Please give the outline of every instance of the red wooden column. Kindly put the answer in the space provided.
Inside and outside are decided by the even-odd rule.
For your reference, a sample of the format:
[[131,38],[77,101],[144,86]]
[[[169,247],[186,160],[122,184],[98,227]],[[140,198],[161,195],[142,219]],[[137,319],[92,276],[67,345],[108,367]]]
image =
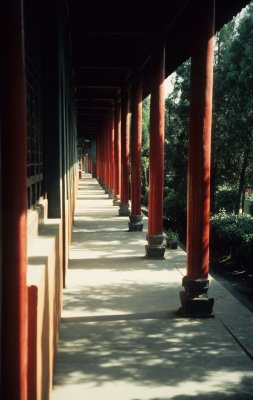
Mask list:
[[105,131],[103,131],[101,138],[101,185],[104,189],[105,181]]
[[103,168],[102,151],[102,137],[101,132],[98,139],[99,146],[98,150],[99,164],[99,168],[98,179],[100,186],[102,183],[102,172]]
[[104,190],[106,188],[107,176],[107,137],[106,133],[107,133],[106,129],[106,125],[104,130],[103,137],[103,186]]
[[100,175],[100,136],[97,136],[96,139],[96,178],[99,183]]
[[99,180],[99,184],[100,182],[101,187],[103,187],[104,175],[104,139],[103,132],[101,132],[100,136],[99,145],[99,149],[100,165],[99,170],[100,168]]
[[89,153],[88,158],[88,173],[92,173],[92,167],[91,169],[92,161],[92,157]]
[[116,104],[115,115],[115,127],[114,148],[114,198],[113,205],[118,206],[120,202],[120,197],[121,175],[121,107],[120,102]]
[[28,321],[27,263],[27,148],[26,91],[24,53],[23,0],[14,0],[4,3],[3,8],[5,36],[6,40],[1,37],[4,45],[2,63],[3,83],[2,87],[3,105],[1,118],[2,126],[2,185],[3,189],[2,204],[2,263],[3,267],[2,272],[2,361],[2,399],[27,400],[27,395]]
[[108,116],[107,126],[106,131],[106,150],[106,155],[107,173],[106,190],[105,190],[107,194],[109,194],[110,186],[110,117]]
[[133,84],[132,91],[132,109],[131,144],[131,214],[129,217],[129,231],[142,231],[143,228],[141,210],[141,156],[142,134],[142,84],[140,76],[137,76]]
[[109,136],[108,138],[109,134],[108,130],[109,130],[108,124],[109,126],[109,122],[107,119],[105,130],[105,146],[104,150],[105,150],[104,166],[105,172],[104,187],[105,193],[108,194],[109,186]]
[[115,165],[114,150],[115,130],[114,112],[114,108],[113,108],[111,113],[110,120],[110,143],[109,141],[110,147],[110,157],[109,161],[110,165],[110,177],[109,194],[109,198],[113,199],[114,197],[114,173]]
[[209,232],[210,210],[210,166],[211,144],[212,102],[213,78],[214,31],[214,0],[207,0],[200,16],[199,33],[196,40],[192,54],[191,77],[191,98],[189,132],[188,175],[187,246],[187,276],[183,278],[183,285],[186,291],[181,293],[182,308],[185,315],[206,315],[211,314],[214,301],[213,299],[208,299],[207,294],[209,283],[208,279],[209,265]]
[[122,93],[121,109],[122,113],[121,126],[121,184],[119,212],[119,216],[128,216],[130,212],[129,209],[129,149],[130,127],[130,106],[129,91],[125,88]]
[[110,116],[108,116],[107,129],[106,135],[107,141],[106,149],[107,147],[106,154],[107,174],[106,186],[106,190],[105,190],[107,194],[109,194],[110,186],[110,134],[111,136],[110,125],[111,125]]
[[92,176],[93,174],[93,158],[91,154],[90,156],[90,172]]
[[111,119],[109,114],[108,118],[107,133],[107,166],[108,170],[107,187],[107,193],[109,196],[111,185]]
[[102,185],[103,163],[102,145],[102,133],[100,133],[98,139],[98,157],[99,161],[98,174],[98,181],[101,187]]
[[152,56],[152,80],[150,118],[150,155],[149,178],[149,200],[148,207],[149,211],[148,218],[148,237],[147,235],[148,244],[146,247],[146,256],[149,258],[164,258],[165,247],[163,245],[163,199],[164,177],[164,112],[165,106],[164,89],[165,67],[165,52],[163,44],[158,45],[153,47]]

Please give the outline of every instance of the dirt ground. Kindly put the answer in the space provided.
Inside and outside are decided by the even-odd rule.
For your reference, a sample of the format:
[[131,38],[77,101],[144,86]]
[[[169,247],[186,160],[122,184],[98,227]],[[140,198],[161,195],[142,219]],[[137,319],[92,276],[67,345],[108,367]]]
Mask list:
[[227,265],[222,266],[221,264],[211,267],[210,272],[224,287],[228,290],[246,307],[253,313],[253,273],[241,268],[230,267]]

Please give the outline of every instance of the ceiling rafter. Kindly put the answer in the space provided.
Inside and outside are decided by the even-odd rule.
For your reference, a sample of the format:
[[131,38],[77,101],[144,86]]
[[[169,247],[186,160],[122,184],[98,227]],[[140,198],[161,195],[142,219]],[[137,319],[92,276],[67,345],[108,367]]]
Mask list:
[[[198,2],[194,0],[159,0],[148,2],[144,0],[129,0],[123,12],[117,0],[112,0],[105,2],[98,0],[87,2],[80,0],[69,0],[69,23],[71,43],[71,57],[73,65],[73,77],[75,89],[75,98],[78,127],[78,134],[93,138],[100,132],[109,113],[120,100],[121,89],[129,86],[136,70],[142,71],[143,83],[143,96],[149,95],[152,82],[151,64],[150,65],[152,43],[159,41],[164,41],[166,53],[166,77],[191,55],[192,46],[197,36],[198,19],[205,7],[204,2]],[[250,0],[216,0],[216,30],[231,19],[241,8],[248,4]],[[87,124],[90,119],[89,126],[85,126],[85,121]]]

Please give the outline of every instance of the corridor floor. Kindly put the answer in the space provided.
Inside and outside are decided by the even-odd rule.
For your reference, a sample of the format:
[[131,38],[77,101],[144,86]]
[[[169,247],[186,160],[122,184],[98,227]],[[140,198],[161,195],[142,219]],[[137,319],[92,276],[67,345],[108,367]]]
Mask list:
[[246,308],[215,280],[211,278],[211,285],[209,295],[215,298],[214,318],[206,319],[191,319],[177,318],[174,313],[180,306],[179,295],[182,277],[185,272],[185,254],[183,250],[166,250],[166,259],[157,261],[144,258],[145,237],[147,232],[145,218],[143,232],[128,232],[128,217],[118,217],[118,210],[95,180],[85,173],[79,183],[77,202],[67,278],[67,287],[64,291],[64,305],[55,370],[54,386],[51,399],[56,400],[214,400],[248,400],[253,398],[253,314]]

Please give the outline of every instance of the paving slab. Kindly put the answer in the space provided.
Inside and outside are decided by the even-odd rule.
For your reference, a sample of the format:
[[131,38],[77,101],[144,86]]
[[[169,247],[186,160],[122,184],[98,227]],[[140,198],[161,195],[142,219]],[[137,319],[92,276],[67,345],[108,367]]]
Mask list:
[[64,291],[64,307],[61,325],[59,345],[55,369],[54,387],[51,400],[87,400],[186,400],[190,399],[205,400],[239,399],[246,400],[253,399],[253,348],[252,344],[253,320],[252,313],[216,281],[211,277],[210,293],[215,299],[214,318],[204,319],[189,319],[176,317],[175,312],[180,306],[179,293],[182,289],[181,282],[185,272],[185,253],[182,249],[174,250],[166,250],[165,260],[149,260],[144,257],[148,219],[144,218],[144,232],[128,232],[128,218],[118,216],[118,209],[99,186],[96,180],[86,173],[80,180],[67,279],[67,287]]

